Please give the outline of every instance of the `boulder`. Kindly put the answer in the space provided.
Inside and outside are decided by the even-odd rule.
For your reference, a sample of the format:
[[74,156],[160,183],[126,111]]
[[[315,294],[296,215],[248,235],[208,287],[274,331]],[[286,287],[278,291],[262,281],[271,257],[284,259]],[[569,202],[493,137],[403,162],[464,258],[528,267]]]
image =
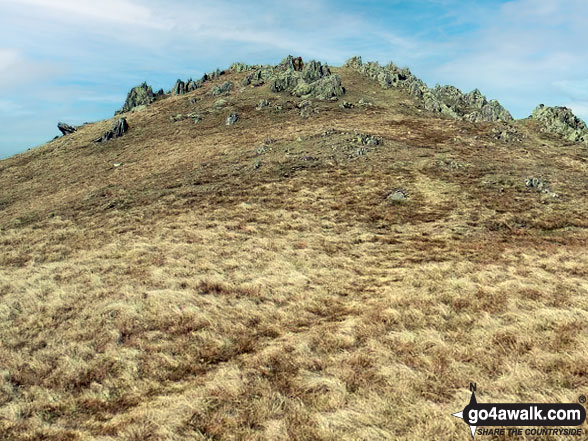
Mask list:
[[543,126],[542,130],[559,136],[567,140],[575,142],[584,142],[588,143],[588,128],[583,120],[574,115],[570,109],[566,107],[549,107],[541,104],[532,112],[531,119],[538,121]]
[[96,142],[104,142],[116,138],[123,136],[127,132],[129,128],[128,124],[125,118],[121,117],[116,120],[110,130],[106,132],[103,136],[93,141]]
[[115,115],[121,113],[128,112],[137,107],[143,105],[149,105],[155,100],[155,96],[152,90],[151,86],[148,86],[145,81],[140,85],[135,87],[128,92],[127,98],[121,110],[116,112]]
[[74,133],[77,129],[74,127],[68,124],[62,122],[58,122],[57,126],[58,128],[64,136],[68,134]]
[[239,73],[252,69],[253,66],[240,62],[235,62],[230,66],[229,70],[232,72]]
[[305,64],[302,70],[302,76],[303,80],[309,83],[316,81],[326,76],[331,75],[331,71],[327,65],[323,65],[317,61],[313,60],[306,64]]

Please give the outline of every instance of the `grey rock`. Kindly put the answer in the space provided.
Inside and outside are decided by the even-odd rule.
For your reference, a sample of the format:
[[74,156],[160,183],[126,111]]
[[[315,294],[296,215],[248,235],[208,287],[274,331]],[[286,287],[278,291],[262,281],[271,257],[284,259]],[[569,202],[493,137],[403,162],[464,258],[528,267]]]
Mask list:
[[408,197],[408,196],[407,192],[403,189],[396,189],[387,195],[386,200],[389,203],[399,203],[405,201]]
[[261,110],[270,106],[270,102],[266,99],[261,99],[256,106],[256,110]]
[[188,93],[193,91],[203,86],[201,80],[195,81],[190,79],[186,82],[181,81],[183,80],[178,79],[175,84],[171,91],[171,95],[180,95]]
[[227,94],[231,91],[233,87],[233,83],[229,81],[227,81],[223,83],[223,84],[215,86],[211,89],[211,94],[215,96],[221,95],[223,94]]
[[226,125],[232,125],[236,123],[238,121],[239,117],[238,113],[234,112],[233,112],[227,117],[226,121]]
[[339,106],[341,108],[346,109],[350,109],[354,107],[355,107],[353,103],[347,101],[343,101]]
[[103,136],[93,141],[95,142],[104,142],[116,138],[123,136],[128,130],[129,126],[125,118],[121,117],[116,120],[110,130],[106,132]]
[[155,100],[155,96],[150,85],[149,87],[145,82],[140,85],[133,88],[128,94],[125,102],[121,110],[116,112],[115,114],[123,113],[128,112],[137,107],[143,105],[149,105]]
[[232,72],[239,73],[252,69],[252,66],[241,62],[236,62],[231,65],[229,69]]
[[62,122],[58,122],[57,126],[58,128],[64,136],[68,134],[74,133],[77,130],[76,127],[70,125]]
[[354,138],[351,140],[355,143],[362,145],[373,146],[382,145],[384,140],[380,137],[368,134],[360,133],[355,133]]
[[271,91],[277,93],[287,91],[293,91],[301,80],[300,75],[293,69],[289,69],[285,71],[280,73],[279,73],[271,78],[269,85]]
[[538,121],[543,126],[542,130],[559,136],[567,140],[575,142],[583,142],[588,143],[588,128],[585,122],[573,114],[570,108],[564,107],[549,107],[541,104],[532,112],[531,119]]
[[326,65],[322,65],[319,61],[311,60],[309,63],[305,64],[302,70],[302,78],[306,83],[311,83],[331,74],[330,68]]
[[354,56],[346,61],[343,66],[344,67],[349,68],[358,69],[363,65],[362,58],[361,56]]
[[291,69],[295,71],[302,71],[304,66],[304,65],[303,61],[301,57],[293,57],[292,55],[288,55],[287,57],[282,60],[278,66],[279,69],[286,70]]
[[263,67],[255,70],[244,78],[241,85],[246,86],[251,85],[255,87],[263,85],[267,81],[271,78],[274,73],[273,69],[269,67]]

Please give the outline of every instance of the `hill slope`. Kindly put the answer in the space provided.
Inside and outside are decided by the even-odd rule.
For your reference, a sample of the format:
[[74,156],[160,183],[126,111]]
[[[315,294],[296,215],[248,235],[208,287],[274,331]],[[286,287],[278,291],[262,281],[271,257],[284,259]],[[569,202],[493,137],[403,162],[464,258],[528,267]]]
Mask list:
[[[131,128],[123,137],[94,144],[113,121],[86,124],[75,132],[0,163],[0,440],[182,440],[279,439],[306,440],[469,439],[471,435],[463,422],[451,416],[467,404],[469,381],[478,383],[480,402],[574,402],[588,387],[587,147],[544,132],[538,121],[469,122],[430,109],[406,87],[387,87],[352,67],[331,68],[346,89],[340,100],[306,99],[242,83],[252,71],[230,71],[195,88],[123,114]],[[234,88],[214,96],[211,91],[229,80]],[[235,124],[226,125],[229,114],[239,114]]]

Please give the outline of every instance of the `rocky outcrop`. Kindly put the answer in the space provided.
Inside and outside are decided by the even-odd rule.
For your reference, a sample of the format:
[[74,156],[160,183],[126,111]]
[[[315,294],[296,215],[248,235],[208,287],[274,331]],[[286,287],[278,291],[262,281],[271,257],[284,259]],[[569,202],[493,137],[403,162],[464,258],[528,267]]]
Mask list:
[[202,87],[202,80],[195,81],[190,79],[186,82],[181,81],[183,80],[178,79],[175,84],[171,91],[172,95],[180,95],[188,93],[193,91],[198,88]]
[[287,57],[283,59],[277,67],[278,67],[278,69],[286,70],[291,69],[297,71],[302,71],[304,66],[304,65],[303,61],[301,57],[293,57],[292,55],[288,55]]
[[254,67],[253,66],[240,62],[235,62],[230,66],[229,70],[232,72],[239,73],[247,71],[252,69]]
[[117,119],[114,123],[111,129],[106,132],[103,136],[93,141],[95,142],[104,142],[122,136],[128,131],[129,127],[126,119],[123,117]]
[[509,112],[505,109],[495,100],[488,101],[477,89],[464,95],[457,87],[449,86],[437,86],[431,89],[421,80],[413,75],[408,68],[399,68],[392,63],[382,66],[375,62],[363,63],[361,57],[355,56],[345,62],[344,67],[351,68],[376,81],[385,89],[403,87],[427,110],[443,114],[452,118],[475,122],[488,121],[509,121],[513,119]]
[[344,94],[345,90],[338,75],[332,74],[328,66],[314,60],[300,67],[301,62],[295,61],[299,59],[290,56],[279,65],[275,74],[270,77],[269,82],[270,90],[277,93],[282,92],[287,92],[291,94],[304,99],[315,98],[323,100],[332,99],[336,99]]
[[541,104],[532,112],[531,119],[538,121],[542,126],[542,131],[557,135],[567,140],[575,142],[584,142],[588,143],[588,128],[584,121],[574,115],[570,109],[566,107],[549,107]]
[[139,106],[144,105],[149,105],[155,100],[155,96],[152,90],[151,86],[148,86],[145,81],[142,84],[131,89],[128,94],[125,102],[121,110],[114,113],[116,114],[128,112]]
[[68,134],[74,133],[77,129],[74,127],[68,124],[62,122],[58,122],[57,126],[58,128],[64,136]]
[[255,69],[253,72],[246,76],[242,82],[242,85],[245,86],[251,85],[257,87],[262,85],[271,78],[274,73],[274,69],[269,66],[265,66]]

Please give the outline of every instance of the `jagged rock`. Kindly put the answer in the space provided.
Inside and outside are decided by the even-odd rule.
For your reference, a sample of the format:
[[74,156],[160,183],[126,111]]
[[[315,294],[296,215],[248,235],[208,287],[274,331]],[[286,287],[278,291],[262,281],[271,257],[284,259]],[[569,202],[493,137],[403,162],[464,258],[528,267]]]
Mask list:
[[303,61],[301,57],[293,57],[292,55],[288,55],[287,57],[282,60],[278,67],[279,68],[285,70],[291,69],[295,71],[302,71],[304,66],[304,65]]
[[[313,97],[322,100],[337,98],[345,94],[345,89],[342,85],[339,75],[329,75],[309,84],[310,88],[296,88],[299,90],[295,90],[295,95],[304,98],[308,98]],[[308,92],[303,94],[302,92]]]
[[239,117],[238,113],[234,112],[227,117],[226,121],[226,125],[232,125],[236,123],[238,121]]
[[309,63],[305,64],[302,70],[302,78],[306,83],[311,83],[331,74],[330,68],[326,65],[322,65],[319,61],[311,60]]
[[171,93],[174,95],[180,95],[188,93],[193,91],[202,86],[202,80],[194,81],[190,79],[186,82],[181,81],[183,80],[178,79],[172,89]]
[[152,103],[155,99],[151,86],[148,86],[145,81],[140,85],[135,87],[128,92],[127,98],[121,110],[116,112],[115,111],[115,115],[121,113],[128,112],[137,107],[143,105],[148,105]]
[[294,64],[294,59],[286,58],[280,66],[283,69],[274,74],[270,79],[269,84],[270,90],[274,92],[287,92],[298,97],[307,98],[317,98],[322,100],[331,99],[336,99],[344,94],[345,90],[338,75],[333,75],[328,67],[316,61],[311,61],[307,64],[303,66],[302,71],[287,67]]
[[225,72],[220,70],[221,69],[216,69],[216,70],[209,73],[204,74],[201,80],[200,81],[202,82],[214,80],[225,74]]
[[62,122],[58,122],[57,126],[58,128],[64,136],[68,134],[74,133],[77,129],[76,128],[72,126]]
[[478,89],[464,95],[458,88],[451,86],[437,86],[433,89],[429,89],[423,81],[414,76],[408,68],[399,68],[392,63],[382,67],[376,62],[363,63],[360,57],[353,57],[344,64],[345,67],[352,68],[372,79],[378,81],[381,87],[386,89],[396,87],[401,87],[407,90],[415,99],[419,101],[426,110],[443,114],[452,118],[475,122],[488,121],[509,121],[513,119],[509,112],[494,100],[488,102]]
[[253,72],[245,77],[242,82],[243,86],[253,85],[255,87],[263,85],[267,81],[272,77],[273,73],[273,69],[269,67],[263,67],[257,69]]
[[103,136],[93,141],[95,142],[104,142],[122,136],[128,131],[129,127],[126,119],[123,117],[117,119],[114,123],[111,130],[107,131]]
[[225,82],[219,86],[218,85],[213,87],[211,91],[211,94],[217,96],[223,94],[229,93],[232,89],[233,87],[233,83],[229,81]]
[[363,65],[362,58],[361,56],[354,56],[346,61],[343,66],[349,68],[358,69]]
[[285,91],[293,91],[296,87],[301,79],[299,74],[293,69],[289,69],[284,72],[282,72],[271,78],[270,85],[270,91],[277,93]]
[[231,65],[229,69],[231,72],[240,73],[251,69],[252,67],[253,66],[240,62],[236,62]]
[[341,108],[346,109],[350,109],[354,107],[355,107],[353,103],[347,101],[343,101],[339,106]]
[[540,122],[543,126],[544,131],[558,135],[567,140],[575,142],[588,142],[588,128],[584,121],[574,115],[570,109],[566,107],[550,107],[540,104],[532,113],[531,118]]

